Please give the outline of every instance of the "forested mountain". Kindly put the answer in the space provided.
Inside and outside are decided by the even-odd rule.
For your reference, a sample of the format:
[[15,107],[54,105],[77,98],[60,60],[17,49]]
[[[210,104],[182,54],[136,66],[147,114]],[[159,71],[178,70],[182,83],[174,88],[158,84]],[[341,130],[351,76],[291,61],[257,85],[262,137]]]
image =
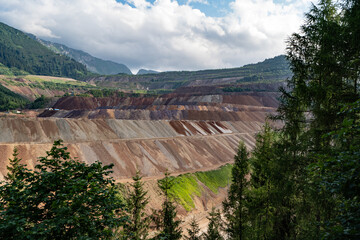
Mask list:
[[89,74],[85,66],[68,57],[56,54],[38,42],[32,39],[24,33],[3,23],[0,23],[0,63],[1,63],[8,68],[27,72],[31,74],[55,76],[63,76],[78,79]]
[[19,108],[24,107],[29,101],[25,98],[11,91],[5,87],[0,84],[0,111]]
[[29,35],[33,38],[53,51],[62,55],[67,56],[85,65],[89,71],[100,74],[109,75],[123,73],[127,74],[132,75],[131,71],[126,65],[117,63],[112,61],[100,59],[93,56],[85,52],[68,47],[65,45],[48,41],[43,40],[36,37],[37,36]]

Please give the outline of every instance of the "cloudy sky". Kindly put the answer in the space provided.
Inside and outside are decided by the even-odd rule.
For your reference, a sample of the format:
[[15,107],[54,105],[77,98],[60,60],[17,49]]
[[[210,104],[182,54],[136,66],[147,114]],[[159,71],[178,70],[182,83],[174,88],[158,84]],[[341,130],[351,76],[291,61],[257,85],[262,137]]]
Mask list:
[[299,27],[303,22],[303,16],[310,6],[310,0],[0,0],[0,21],[19,29],[36,35],[41,38],[55,42],[61,43],[73,48],[85,51],[94,56],[126,64],[134,73],[140,68],[152,69],[161,71],[178,70],[192,70],[218,68],[238,67],[248,63],[256,62],[285,53],[286,40],[291,33],[298,31]]

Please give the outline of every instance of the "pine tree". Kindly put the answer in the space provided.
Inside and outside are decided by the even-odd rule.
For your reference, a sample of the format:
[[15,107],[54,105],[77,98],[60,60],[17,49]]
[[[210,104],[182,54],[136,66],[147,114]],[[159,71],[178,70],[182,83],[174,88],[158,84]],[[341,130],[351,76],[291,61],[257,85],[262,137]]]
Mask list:
[[223,236],[221,234],[223,227],[221,216],[221,214],[219,210],[216,210],[213,206],[212,210],[207,218],[209,220],[208,229],[203,235],[203,239],[206,240],[224,240]]
[[146,215],[144,211],[148,203],[147,191],[144,191],[143,187],[144,185],[141,180],[142,178],[138,170],[133,178],[134,182],[132,185],[133,190],[130,193],[126,200],[128,221],[123,228],[123,234],[122,238],[129,240],[143,240],[147,239],[150,222],[150,217]]
[[176,240],[181,239],[182,235],[182,230],[180,227],[181,220],[177,220],[176,217],[177,214],[176,207],[171,198],[171,194],[170,190],[173,185],[173,180],[168,172],[165,173],[165,178],[159,181],[159,187],[163,192],[165,199],[163,203],[162,208],[157,216],[155,216],[155,221],[157,224],[157,228],[161,231],[154,239],[159,239]]
[[240,240],[245,239],[245,235],[248,210],[246,204],[246,195],[245,191],[247,190],[249,183],[245,176],[249,174],[249,164],[248,153],[245,144],[242,142],[240,142],[232,171],[232,182],[229,189],[228,193],[228,197],[223,203],[223,207],[224,215],[226,219],[226,223],[225,230],[228,236],[228,239],[233,239]]
[[199,226],[195,219],[194,217],[190,223],[190,228],[187,229],[188,235],[189,236],[185,236],[185,239],[188,240],[200,240],[200,235],[199,237],[200,230]]
[[22,239],[26,234],[29,227],[28,226],[29,218],[32,219],[32,211],[37,210],[30,205],[31,199],[28,188],[29,188],[28,182],[33,178],[34,174],[21,163],[21,158],[18,157],[18,151],[15,147],[13,153],[13,158],[9,159],[9,166],[7,166],[8,172],[4,179],[8,182],[0,182],[0,239]]
[[266,123],[262,132],[259,133],[256,138],[256,146],[252,152],[252,156],[250,160],[251,174],[250,187],[250,191],[248,195],[250,202],[248,205],[249,213],[249,219],[251,223],[251,234],[255,237],[252,239],[272,239],[274,235],[275,223],[274,216],[275,208],[277,204],[276,200],[277,200],[275,192],[276,178],[282,173],[278,173],[274,144],[274,133],[268,123]]
[[[279,213],[283,216],[275,219],[277,223],[280,218],[285,223],[280,225],[285,226],[287,235],[276,232],[278,236],[282,235],[288,238],[314,239],[329,238],[334,235],[329,231],[325,233],[326,226],[340,215],[340,210],[346,203],[339,200],[344,196],[334,188],[342,180],[331,178],[335,176],[340,176],[331,171],[337,171],[332,166],[339,153],[335,146],[337,142],[332,133],[338,131],[348,114],[340,111],[343,105],[347,105],[360,98],[358,85],[360,64],[359,55],[360,20],[359,1],[347,0],[335,2],[330,0],[321,0],[317,6],[313,5],[310,12],[306,14],[305,21],[301,28],[301,32],[292,35],[288,43],[288,58],[294,75],[288,82],[288,91],[283,90],[279,110],[279,118],[284,121],[285,125],[281,132],[281,139],[277,142],[276,146],[278,173],[283,180],[274,182],[273,189],[285,188],[282,202],[278,200],[274,206],[275,214]],[[347,221],[334,221],[334,229],[341,229],[342,224]],[[335,182],[328,182],[330,178]],[[341,166],[347,166],[344,162]],[[278,222],[275,226],[279,226]]]

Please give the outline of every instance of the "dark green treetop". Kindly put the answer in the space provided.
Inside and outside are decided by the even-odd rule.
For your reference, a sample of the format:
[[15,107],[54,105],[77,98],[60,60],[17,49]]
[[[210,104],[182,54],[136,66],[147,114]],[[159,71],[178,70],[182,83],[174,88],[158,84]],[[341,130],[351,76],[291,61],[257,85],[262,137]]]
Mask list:
[[45,157],[40,157],[34,171],[26,169],[24,165],[19,164],[20,160],[17,156],[17,151],[14,152],[14,159],[10,160],[9,173],[6,178],[8,180],[0,184],[0,239],[102,239],[111,237],[115,229],[123,224],[122,210],[123,206],[117,197],[118,192],[113,179],[109,176],[112,165],[104,166],[98,161],[90,165],[70,158],[70,154],[60,141],[55,141],[52,148]]

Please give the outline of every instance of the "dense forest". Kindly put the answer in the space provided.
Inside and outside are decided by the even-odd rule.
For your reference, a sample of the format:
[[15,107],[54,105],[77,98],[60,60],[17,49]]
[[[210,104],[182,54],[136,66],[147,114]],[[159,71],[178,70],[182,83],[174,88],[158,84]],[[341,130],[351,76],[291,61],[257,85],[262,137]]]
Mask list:
[[[360,100],[359,96],[360,64],[360,2],[356,0],[345,0],[334,3],[330,0],[321,0],[317,6],[313,5],[299,33],[295,33],[288,39],[287,55],[294,76],[288,80],[288,89],[283,89],[278,114],[270,119],[274,121],[282,121],[284,126],[280,129],[273,129],[269,122],[256,137],[256,145],[250,154],[243,143],[239,144],[232,171],[232,181],[222,210],[213,209],[208,216],[209,222],[207,231],[201,235],[198,224],[193,219],[184,239],[224,240],[267,239],[360,239]],[[0,186],[0,239],[162,239],[176,240],[182,237],[180,222],[176,217],[175,198],[172,194],[173,178],[166,173],[164,179],[158,182],[164,195],[163,208],[148,216],[144,211],[148,202],[139,173],[135,176],[130,193],[122,195],[120,189],[115,187],[114,180],[108,177],[111,166],[103,166],[98,161],[88,166],[72,159],[58,140],[45,157],[41,157],[35,171],[31,171],[21,164],[16,149],[10,162],[6,179]],[[148,235],[151,223],[155,231],[151,238]]]
[[32,39],[24,33],[8,26],[0,22],[0,63],[11,69],[16,69],[15,74],[20,71],[25,71],[31,74],[54,76],[63,76],[78,79],[87,75],[88,73],[85,66],[67,57],[54,53],[38,42]]
[[13,109],[21,108],[25,107],[25,105],[29,103],[29,100],[28,100],[22,96],[11,91],[5,87],[0,84],[0,111],[5,111]]

